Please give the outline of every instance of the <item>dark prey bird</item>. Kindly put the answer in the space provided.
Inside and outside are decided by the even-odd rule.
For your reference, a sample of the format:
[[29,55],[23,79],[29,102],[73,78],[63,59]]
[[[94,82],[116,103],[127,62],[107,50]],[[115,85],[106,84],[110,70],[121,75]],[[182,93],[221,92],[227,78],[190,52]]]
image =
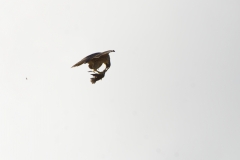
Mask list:
[[95,82],[102,79],[103,77],[104,79],[105,74],[107,70],[104,70],[104,71],[98,74],[90,74],[93,75],[93,78],[91,78],[91,83],[93,84],[97,83]]
[[[109,53],[114,52],[116,51],[113,50],[109,50],[107,51],[94,53],[84,58],[80,61],[74,65],[73,64],[72,68],[75,67],[80,66],[80,65],[88,63],[89,64],[89,68],[93,70],[94,71],[90,71],[92,72],[99,73],[99,75],[95,75],[94,73],[94,75],[98,77],[97,79],[96,77],[96,82],[99,78],[102,79],[104,77],[105,73],[110,67],[111,65]],[[102,64],[105,64],[106,66],[105,70],[102,72],[98,71],[97,69],[101,67]],[[103,76],[102,77],[102,78],[99,77]]]

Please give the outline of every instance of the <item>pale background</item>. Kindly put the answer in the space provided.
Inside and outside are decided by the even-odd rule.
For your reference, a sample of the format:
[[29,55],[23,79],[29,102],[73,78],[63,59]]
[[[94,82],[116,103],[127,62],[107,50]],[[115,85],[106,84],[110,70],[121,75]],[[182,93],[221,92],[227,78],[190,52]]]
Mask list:
[[[137,0],[123,0],[119,1],[101,0],[0,0],[0,7],[0,160],[161,160],[240,160],[240,4],[239,0]],[[112,49],[117,52],[110,54],[112,65],[104,79],[95,84],[91,84],[87,64],[76,68],[69,68],[88,54]]]

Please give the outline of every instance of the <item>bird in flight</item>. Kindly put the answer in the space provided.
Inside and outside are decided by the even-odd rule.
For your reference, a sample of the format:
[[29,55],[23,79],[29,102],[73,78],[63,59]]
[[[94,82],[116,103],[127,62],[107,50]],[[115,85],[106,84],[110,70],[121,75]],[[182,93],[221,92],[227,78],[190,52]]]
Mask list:
[[[88,67],[93,70],[88,72],[93,72],[96,74],[91,74],[95,77],[91,78],[91,82],[94,84],[97,81],[101,79],[105,76],[106,71],[110,68],[111,65],[109,53],[114,52],[116,52],[113,50],[106,50],[108,51],[94,53],[89,55],[74,65],[73,64],[72,68],[75,67],[80,66],[80,65],[88,63]],[[105,64],[106,66],[106,67],[102,72],[98,71],[102,64]]]

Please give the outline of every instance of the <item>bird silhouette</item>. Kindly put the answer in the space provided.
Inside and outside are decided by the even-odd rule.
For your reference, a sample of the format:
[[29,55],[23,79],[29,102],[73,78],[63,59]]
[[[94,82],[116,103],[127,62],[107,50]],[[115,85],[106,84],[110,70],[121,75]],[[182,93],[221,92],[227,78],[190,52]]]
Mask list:
[[94,53],[84,58],[80,61],[74,65],[73,64],[72,68],[75,67],[80,66],[80,65],[88,63],[89,64],[88,67],[94,71],[92,72],[100,73],[101,73],[101,72],[97,70],[97,69],[101,67],[102,64],[105,64],[106,66],[105,70],[108,70],[109,69],[111,65],[109,53],[114,52],[116,51],[113,50],[109,50],[107,51]]
[[[94,84],[99,80],[100,80],[105,77],[105,73],[107,72],[111,65],[109,53],[114,52],[116,52],[113,50],[106,50],[108,51],[94,53],[87,56],[77,63],[72,66],[72,68],[75,67],[80,66],[80,65],[88,63],[88,67],[93,70],[89,71],[89,72],[93,72],[95,73],[90,75],[93,75],[93,78],[90,79],[92,83],[93,84]],[[105,64],[106,66],[106,68],[101,72],[97,70],[103,65],[101,64]]]

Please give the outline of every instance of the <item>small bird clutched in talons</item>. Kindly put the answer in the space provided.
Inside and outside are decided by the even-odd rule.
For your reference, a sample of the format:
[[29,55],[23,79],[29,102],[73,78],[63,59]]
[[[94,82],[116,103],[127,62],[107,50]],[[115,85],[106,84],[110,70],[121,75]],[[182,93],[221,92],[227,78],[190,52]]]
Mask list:
[[93,84],[97,83],[95,82],[102,79],[102,77],[103,79],[107,70],[104,70],[103,72],[96,74],[90,74],[93,75],[93,78],[90,79],[92,84]]
[[[105,76],[105,72],[109,69],[111,65],[109,53],[114,52],[116,51],[112,50],[106,50],[108,51],[94,53],[84,58],[80,61],[74,65],[73,64],[72,68],[75,67],[80,66],[80,65],[88,63],[89,64],[88,67],[93,70],[88,72],[93,72],[96,74],[91,74],[95,77],[90,79],[93,84],[97,81],[101,79]],[[105,64],[106,66],[106,67],[102,72],[98,71],[102,64]]]

